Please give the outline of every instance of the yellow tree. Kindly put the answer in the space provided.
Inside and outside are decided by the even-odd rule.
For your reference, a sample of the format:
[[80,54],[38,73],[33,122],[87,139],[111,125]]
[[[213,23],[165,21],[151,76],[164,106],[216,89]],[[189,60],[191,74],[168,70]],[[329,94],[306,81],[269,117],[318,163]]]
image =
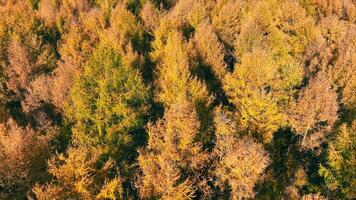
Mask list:
[[356,185],[356,180],[351,177],[355,177],[356,165],[356,150],[355,146],[356,138],[356,121],[353,121],[352,125],[350,126],[343,124],[339,127],[338,131],[334,138],[328,143],[327,156],[327,162],[325,165],[321,165],[319,170],[319,174],[323,177],[328,188],[336,194],[341,193],[340,197],[350,199],[356,198],[356,193],[354,189]]
[[292,99],[295,92],[294,88],[300,84],[303,77],[303,68],[299,63],[298,59],[291,56],[294,48],[289,40],[289,35],[282,30],[276,21],[279,12],[274,13],[266,12],[269,10],[278,10],[278,3],[275,1],[268,2],[264,1],[256,2],[256,7],[247,9],[246,13],[241,22],[240,32],[233,41],[237,61],[234,67],[234,71],[226,75],[223,82],[223,87],[230,101],[236,108],[236,113],[240,121],[242,131],[255,133],[266,142],[270,141],[275,131],[284,124],[283,111]]
[[167,35],[167,40],[165,45],[161,49],[157,49],[157,51],[161,52],[159,57],[157,61],[158,62],[157,71],[158,79],[157,83],[158,89],[157,93],[158,100],[168,107],[172,104],[180,102],[188,101],[197,104],[206,104],[210,102],[207,90],[204,84],[199,81],[190,74],[189,63],[189,58],[187,52],[187,45],[184,41],[182,35],[177,31],[170,31]]
[[299,199],[304,200],[327,200],[327,198],[323,196],[322,197],[319,193],[315,194],[311,193],[311,194],[304,195]]
[[275,132],[281,124],[282,117],[280,109],[276,103],[276,99],[271,91],[271,83],[274,78],[275,70],[273,61],[264,51],[260,50],[242,56],[240,65],[235,66],[235,71],[227,75],[224,80],[224,89],[229,98],[229,101],[236,106],[236,114],[239,121],[241,131],[247,131],[253,133],[258,133],[258,137],[262,139],[266,142],[269,142],[272,138],[274,130]]
[[240,31],[241,25],[241,19],[247,14],[249,4],[245,1],[223,0],[218,0],[216,5],[211,12],[211,18],[212,24],[214,28],[217,32],[220,38],[227,44],[232,45],[236,39],[241,30]]
[[57,154],[48,161],[49,172],[53,177],[52,182],[44,185],[36,185],[33,189],[37,199],[41,200],[52,199],[113,199],[111,200],[121,199],[123,194],[122,187],[122,180],[117,175],[117,171],[115,167],[114,161],[110,160],[103,162],[101,158],[102,151],[100,149],[83,147],[84,148],[76,148],[70,147],[65,154]]
[[226,74],[227,68],[227,67],[224,61],[225,50],[223,45],[220,43],[219,39],[215,33],[212,26],[207,21],[200,23],[195,33],[194,37],[194,41],[196,45],[197,50],[199,54],[204,60],[205,63],[209,65],[216,76],[221,80],[224,76]]

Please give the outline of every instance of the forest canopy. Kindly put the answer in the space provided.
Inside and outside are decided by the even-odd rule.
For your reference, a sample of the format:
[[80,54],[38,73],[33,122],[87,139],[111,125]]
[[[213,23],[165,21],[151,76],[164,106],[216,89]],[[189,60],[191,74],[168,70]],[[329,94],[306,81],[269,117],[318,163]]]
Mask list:
[[356,2],[352,0],[0,0],[0,199],[36,199],[40,200],[59,199],[159,199],[166,200],[231,199],[282,199],[301,200],[356,199]]

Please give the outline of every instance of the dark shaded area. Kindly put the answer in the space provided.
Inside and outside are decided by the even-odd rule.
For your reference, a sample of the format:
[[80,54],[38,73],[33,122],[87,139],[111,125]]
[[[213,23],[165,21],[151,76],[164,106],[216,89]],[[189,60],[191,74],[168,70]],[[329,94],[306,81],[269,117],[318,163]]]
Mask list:
[[208,90],[215,98],[213,104],[214,107],[218,105],[221,105],[229,107],[233,107],[233,105],[229,103],[228,98],[223,90],[221,80],[218,79],[215,75],[210,67],[202,63],[202,61],[198,61],[198,62],[195,66],[190,69],[192,74],[200,80],[204,81],[206,83]]
[[256,184],[255,188],[256,194],[256,199],[280,199],[283,195],[285,188],[290,184],[295,172],[299,162],[298,160],[299,156],[298,155],[297,138],[294,134],[290,129],[280,129],[275,133],[272,142],[266,146],[270,156],[271,163],[266,170],[266,175],[265,179],[261,182]]

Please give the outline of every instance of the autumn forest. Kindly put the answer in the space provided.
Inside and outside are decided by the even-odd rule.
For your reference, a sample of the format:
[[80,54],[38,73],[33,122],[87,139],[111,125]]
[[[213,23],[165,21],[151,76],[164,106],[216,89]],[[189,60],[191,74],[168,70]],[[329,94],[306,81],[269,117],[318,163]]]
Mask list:
[[27,200],[132,200],[136,199],[159,200],[239,200],[246,199],[269,200],[321,200],[356,199],[356,0],[0,0],[0,200]]

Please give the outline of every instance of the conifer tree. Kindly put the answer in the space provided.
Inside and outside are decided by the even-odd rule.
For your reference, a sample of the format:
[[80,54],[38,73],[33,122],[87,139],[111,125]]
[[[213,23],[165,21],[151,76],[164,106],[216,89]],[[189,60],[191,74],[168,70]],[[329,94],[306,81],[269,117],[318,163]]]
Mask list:
[[308,194],[303,196],[302,195],[301,200],[327,200],[327,198],[324,198],[326,197],[319,195],[321,194]]
[[254,187],[257,181],[261,179],[263,172],[270,162],[269,157],[262,145],[254,141],[251,137],[245,136],[241,136],[238,132],[237,125],[234,121],[232,115],[220,108],[216,110],[215,116],[216,136],[216,141],[214,153],[217,158],[213,173],[217,178],[217,183],[227,192],[230,186],[231,190],[230,198],[235,199],[254,198]]
[[42,0],[0,0],[0,199],[203,199],[354,199],[354,123],[356,114],[355,31],[356,8],[354,0]]
[[318,146],[325,141],[325,137],[330,131],[338,118],[338,109],[337,94],[333,91],[330,80],[325,72],[319,72],[316,76],[310,80],[308,85],[300,94],[298,99],[296,103],[291,106],[291,111],[290,122],[297,134],[302,136],[301,147],[304,148],[311,149]]
[[60,154],[50,159],[48,163],[49,167],[49,171],[54,178],[51,183],[43,185],[36,185],[33,190],[34,193],[37,199],[41,200],[52,199],[96,199],[121,199],[123,194],[122,187],[122,180],[115,174],[118,173],[115,168],[114,161],[110,160],[104,162],[100,160],[102,151],[99,149],[82,147],[84,148],[69,148],[65,154]]
[[173,105],[165,112],[164,118],[160,120],[154,125],[150,124],[148,127],[148,145],[146,149],[140,149],[139,154],[138,163],[140,167],[142,174],[139,178],[138,184],[141,196],[146,198],[151,197],[155,197],[163,199],[192,199],[195,195],[197,181],[196,177],[199,170],[203,167],[208,155],[202,149],[202,144],[197,139],[200,126],[194,107],[187,102]]
[[41,135],[40,133],[36,132],[30,127],[23,128],[17,125],[15,121],[10,119],[5,123],[0,124],[0,178],[1,186],[0,197],[7,199],[20,199],[25,197],[27,190],[31,188],[37,181],[43,181],[46,174],[46,159],[48,159],[50,151],[50,140],[52,139],[52,135]]
[[78,76],[71,92],[71,105],[67,111],[75,123],[73,130],[74,137],[76,143],[84,145],[105,146],[110,150],[115,151],[122,151],[120,148],[130,143],[132,131],[142,126],[145,113],[147,109],[148,95],[148,91],[142,80],[140,73],[130,66],[126,66],[122,64],[120,55],[112,47],[101,44],[95,49],[91,58],[87,63],[84,69],[82,76]]
[[200,103],[209,103],[210,100],[208,95],[207,90],[203,83],[199,81],[190,74],[189,63],[189,58],[187,52],[187,45],[183,39],[180,33],[176,31],[168,32],[166,44],[158,51],[162,51],[162,52],[158,60],[158,100],[168,107],[172,104],[187,101],[195,103],[195,104]]
[[356,124],[354,121],[351,126],[344,124],[340,126],[338,132],[336,136],[333,140],[329,142],[329,146],[327,150],[328,155],[327,160],[326,166],[320,166],[319,173],[324,179],[329,189],[337,193],[341,193],[341,198],[353,199],[356,195],[355,191],[353,189],[356,185],[355,179],[351,178],[355,176],[356,156],[356,150],[355,146],[356,134]]
[[276,131],[281,124],[282,117],[280,109],[276,103],[276,101],[270,91],[271,89],[271,85],[269,85],[274,77],[275,68],[274,67],[274,63],[264,51],[256,51],[250,54],[245,54],[241,59],[241,65],[236,66],[235,71],[231,74],[227,75],[224,81],[224,88],[230,100],[236,107],[236,116],[240,121],[241,131],[257,132],[260,136],[259,136],[263,141],[268,142],[272,139],[273,132]]
[[200,23],[195,33],[194,38],[197,49],[200,55],[204,60],[207,64],[211,66],[212,70],[216,76],[220,79],[222,79],[226,73],[227,69],[227,67],[224,61],[225,50],[223,45],[220,43],[219,39],[215,33],[212,26],[208,23],[207,22],[203,22],[201,23]]

